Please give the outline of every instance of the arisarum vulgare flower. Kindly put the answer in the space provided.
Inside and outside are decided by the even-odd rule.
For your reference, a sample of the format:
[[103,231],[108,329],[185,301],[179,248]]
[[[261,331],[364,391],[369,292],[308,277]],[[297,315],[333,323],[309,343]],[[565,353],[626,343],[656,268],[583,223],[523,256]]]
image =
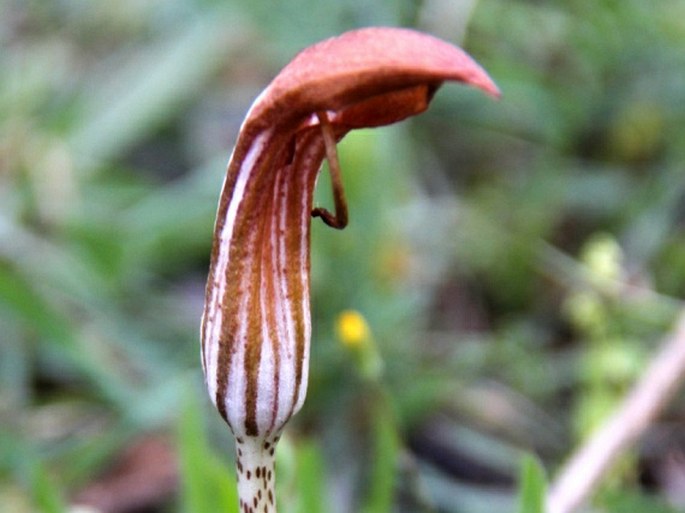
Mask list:
[[[434,37],[411,30],[391,28],[365,28],[320,42],[299,53],[257,98],[246,116],[230,159],[217,214],[202,326],[202,362],[210,397],[236,437],[238,482],[241,511],[259,513],[275,512],[273,452],[285,423],[302,405],[306,392],[311,328],[309,296],[310,217],[319,216],[330,226],[341,228],[348,222],[335,145],[350,129],[386,125],[424,111],[443,81],[456,81],[475,86],[496,97],[498,90],[485,72],[464,51]],[[335,204],[335,213],[312,206],[315,183],[324,157],[329,161]]]

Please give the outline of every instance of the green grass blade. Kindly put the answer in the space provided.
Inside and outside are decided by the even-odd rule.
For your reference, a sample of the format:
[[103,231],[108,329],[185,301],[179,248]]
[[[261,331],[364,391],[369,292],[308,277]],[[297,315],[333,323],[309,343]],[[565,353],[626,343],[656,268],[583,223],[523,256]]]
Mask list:
[[33,498],[35,506],[40,513],[66,513],[66,507],[58,487],[53,483],[43,466],[36,461],[31,471],[31,485]]
[[203,412],[195,400],[190,396],[186,401],[180,419],[178,431],[178,442],[181,472],[181,512],[186,513],[238,513],[238,501],[234,471],[226,466],[215,454],[209,444],[204,424]]
[[547,488],[547,481],[545,471],[538,459],[530,455],[528,455],[523,458],[521,465],[519,488],[519,498],[518,513],[544,513],[545,500]]
[[325,474],[324,464],[321,452],[317,445],[311,442],[307,442],[299,445],[297,451],[297,468],[296,468],[299,492],[299,506],[298,513],[324,513],[323,500],[324,494],[322,478]]
[[387,513],[391,511],[393,503],[397,460],[399,447],[395,424],[390,411],[381,404],[375,412],[373,431],[374,452],[373,457],[373,467],[371,471],[369,491],[363,510],[366,513]]

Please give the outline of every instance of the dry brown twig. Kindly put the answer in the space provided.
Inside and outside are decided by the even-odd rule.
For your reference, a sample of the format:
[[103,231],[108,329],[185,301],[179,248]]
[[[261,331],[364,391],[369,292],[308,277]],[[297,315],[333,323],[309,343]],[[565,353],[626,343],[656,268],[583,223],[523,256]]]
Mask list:
[[677,322],[675,328],[664,341],[661,347],[642,376],[615,412],[571,457],[558,474],[551,486],[547,498],[547,513],[570,513],[577,510],[590,496],[617,458],[640,437],[658,414],[669,402],[678,389],[685,377],[685,313],[682,313]]

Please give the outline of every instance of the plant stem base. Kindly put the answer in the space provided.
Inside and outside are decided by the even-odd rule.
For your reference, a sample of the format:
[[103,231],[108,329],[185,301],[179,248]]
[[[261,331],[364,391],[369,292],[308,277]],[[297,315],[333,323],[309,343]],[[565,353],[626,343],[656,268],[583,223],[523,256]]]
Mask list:
[[237,457],[236,462],[240,513],[276,513],[275,482],[275,451],[279,436],[269,438],[257,437],[236,437],[236,449]]

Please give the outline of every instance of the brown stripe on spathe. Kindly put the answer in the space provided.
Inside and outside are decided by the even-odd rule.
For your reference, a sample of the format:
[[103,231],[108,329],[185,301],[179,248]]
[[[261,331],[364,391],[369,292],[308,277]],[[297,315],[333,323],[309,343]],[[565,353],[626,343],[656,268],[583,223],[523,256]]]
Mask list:
[[[231,425],[229,412],[226,411],[226,399],[228,391],[229,376],[233,366],[233,360],[239,345],[244,344],[245,340],[239,338],[243,321],[240,317],[241,299],[247,292],[248,288],[241,278],[249,271],[249,239],[251,232],[243,225],[236,223],[231,241],[226,241],[229,245],[229,258],[224,279],[226,283],[224,294],[219,300],[222,311],[222,323],[220,327],[216,381],[217,379],[216,401],[217,407],[225,420]],[[248,180],[245,195],[250,185]],[[236,218],[240,215],[238,211]]]
[[[233,359],[239,345],[244,344],[245,340],[238,339],[241,332],[241,325],[244,320],[240,319],[241,299],[249,289],[243,279],[250,270],[250,244],[255,235],[248,223],[239,222],[243,217],[253,215],[250,210],[246,210],[254,185],[255,170],[266,160],[263,152],[256,160],[253,168],[246,171],[248,175],[243,194],[242,200],[235,215],[234,225],[230,241],[223,241],[223,244],[228,244],[228,259],[224,277],[218,277],[226,283],[223,297],[218,298],[219,306],[222,310],[222,323],[220,328],[216,375],[217,386],[216,393],[216,404],[220,413],[227,423],[231,425],[230,416],[226,409],[226,399],[228,391],[229,375],[232,369]],[[231,202],[222,202],[222,222],[217,224],[216,241],[220,241],[220,230],[219,226],[223,227]],[[239,174],[239,168],[229,170]],[[232,197],[232,201],[239,200]]]
[[[243,137],[239,138],[226,171],[226,178],[220,195],[215,224],[213,232],[214,236],[210,257],[210,263],[205,293],[205,299],[204,318],[208,315],[211,304],[212,291],[224,277],[216,277],[216,267],[220,251],[219,236],[224,226],[229,205],[232,198],[242,162],[258,134],[253,130],[246,131]],[[208,341],[207,331],[207,322],[202,324],[201,341],[203,352],[208,352],[206,345]],[[219,302],[223,299],[218,297]]]
[[[250,277],[247,310],[247,327],[243,367],[245,376],[245,419],[244,423],[245,431],[248,436],[256,436],[259,432],[257,420],[257,408],[259,376],[259,368],[262,355],[263,338],[262,327],[264,320],[261,306],[262,286],[262,275],[265,271],[263,259],[264,253],[268,253],[264,240],[265,240],[266,217],[260,214],[259,218],[255,218],[251,227],[255,234],[253,242],[250,246],[250,262],[254,267],[249,269]],[[262,182],[268,180],[269,176],[260,176],[255,179],[255,193],[244,198],[245,208],[259,209],[262,214],[264,209],[269,209],[271,195],[269,190],[265,188]]]
[[[310,225],[309,218],[312,207],[312,194],[308,191],[313,191],[314,186],[324,151],[320,131],[316,127],[301,134],[299,143],[305,151],[300,151],[297,159],[293,168],[299,170],[291,182],[295,185],[291,188],[288,202],[289,218],[295,220],[295,229],[287,235],[288,251],[298,257],[292,261],[293,266],[287,271],[293,298],[309,298],[308,282],[309,266],[309,251]],[[305,318],[310,313],[303,310],[303,302],[299,300],[294,300],[289,303],[294,321],[295,363],[295,386],[290,409],[290,414],[294,413],[303,383],[306,347],[309,342]],[[300,272],[303,263],[305,267],[305,273]],[[302,247],[307,248],[303,255]],[[304,207],[301,202],[306,199]]]
[[[232,315],[237,305],[233,304],[227,299],[233,296],[237,296],[237,292],[231,287],[230,274],[230,254],[228,254],[229,261],[226,268],[226,275],[217,278],[226,282],[223,297],[217,297],[213,316],[216,317],[216,309],[222,310],[221,326],[219,327],[218,340],[211,342],[205,332],[204,337],[204,343],[213,342],[218,343],[216,370],[215,376],[207,376],[207,379],[216,379],[215,405],[223,419],[230,425],[226,409],[226,397],[228,382],[228,374],[225,370],[230,368],[235,347],[235,315]],[[226,182],[227,190],[223,191],[215,230],[215,241],[219,241],[219,234],[224,225],[230,202],[224,200],[224,195],[233,194],[233,187],[228,189],[229,179]],[[209,283],[215,287],[219,286],[214,277],[218,256],[218,251],[212,251],[212,258]],[[207,289],[207,299],[211,299],[212,291]],[[223,243],[230,245],[228,251],[232,250],[231,240]],[[205,352],[209,353],[212,348],[204,347]],[[218,248],[219,244],[215,243],[213,247]],[[231,183],[235,185],[235,178]]]
[[[270,294],[266,305],[273,304],[277,301],[287,305],[290,299],[282,296],[281,282],[285,280],[283,265],[287,265],[287,252],[285,262],[281,262],[281,250],[284,244],[280,224],[282,214],[286,215],[286,226],[288,225],[287,212],[282,212],[284,208],[283,198],[288,187],[289,174],[290,168],[286,166],[279,169],[276,178],[274,195],[275,201],[271,218],[270,242],[272,253],[276,256],[268,263],[272,266],[269,276],[269,286],[267,290]],[[268,329],[274,361],[274,370],[272,381],[274,391],[271,409],[271,418],[268,429],[271,434],[276,427],[275,423],[279,414],[281,368],[282,362],[281,353],[284,341],[280,340],[277,327],[279,321],[287,325],[287,319],[277,317],[277,308],[270,308],[267,317]],[[282,309],[284,317],[288,315],[287,307]],[[285,291],[286,297],[289,284],[285,283]]]
[[[274,161],[278,162],[279,154],[273,151],[264,152],[267,156],[253,172],[254,179],[249,182],[250,190],[244,197],[242,206],[248,218],[244,225],[249,227],[253,235],[251,242],[249,260],[252,267],[248,269],[250,279],[248,299],[247,329],[244,366],[245,376],[245,419],[244,426],[247,434],[253,436],[260,435],[257,414],[259,395],[259,372],[264,342],[262,328],[267,322],[267,332],[273,332],[268,326],[269,318],[268,311],[274,309],[273,297],[262,297],[269,292],[269,281],[273,279],[271,237],[271,223],[275,213],[274,203],[276,199],[274,192],[279,173],[273,171]],[[276,147],[283,144],[283,138],[270,141],[270,147]],[[264,301],[267,311],[261,310]]]

